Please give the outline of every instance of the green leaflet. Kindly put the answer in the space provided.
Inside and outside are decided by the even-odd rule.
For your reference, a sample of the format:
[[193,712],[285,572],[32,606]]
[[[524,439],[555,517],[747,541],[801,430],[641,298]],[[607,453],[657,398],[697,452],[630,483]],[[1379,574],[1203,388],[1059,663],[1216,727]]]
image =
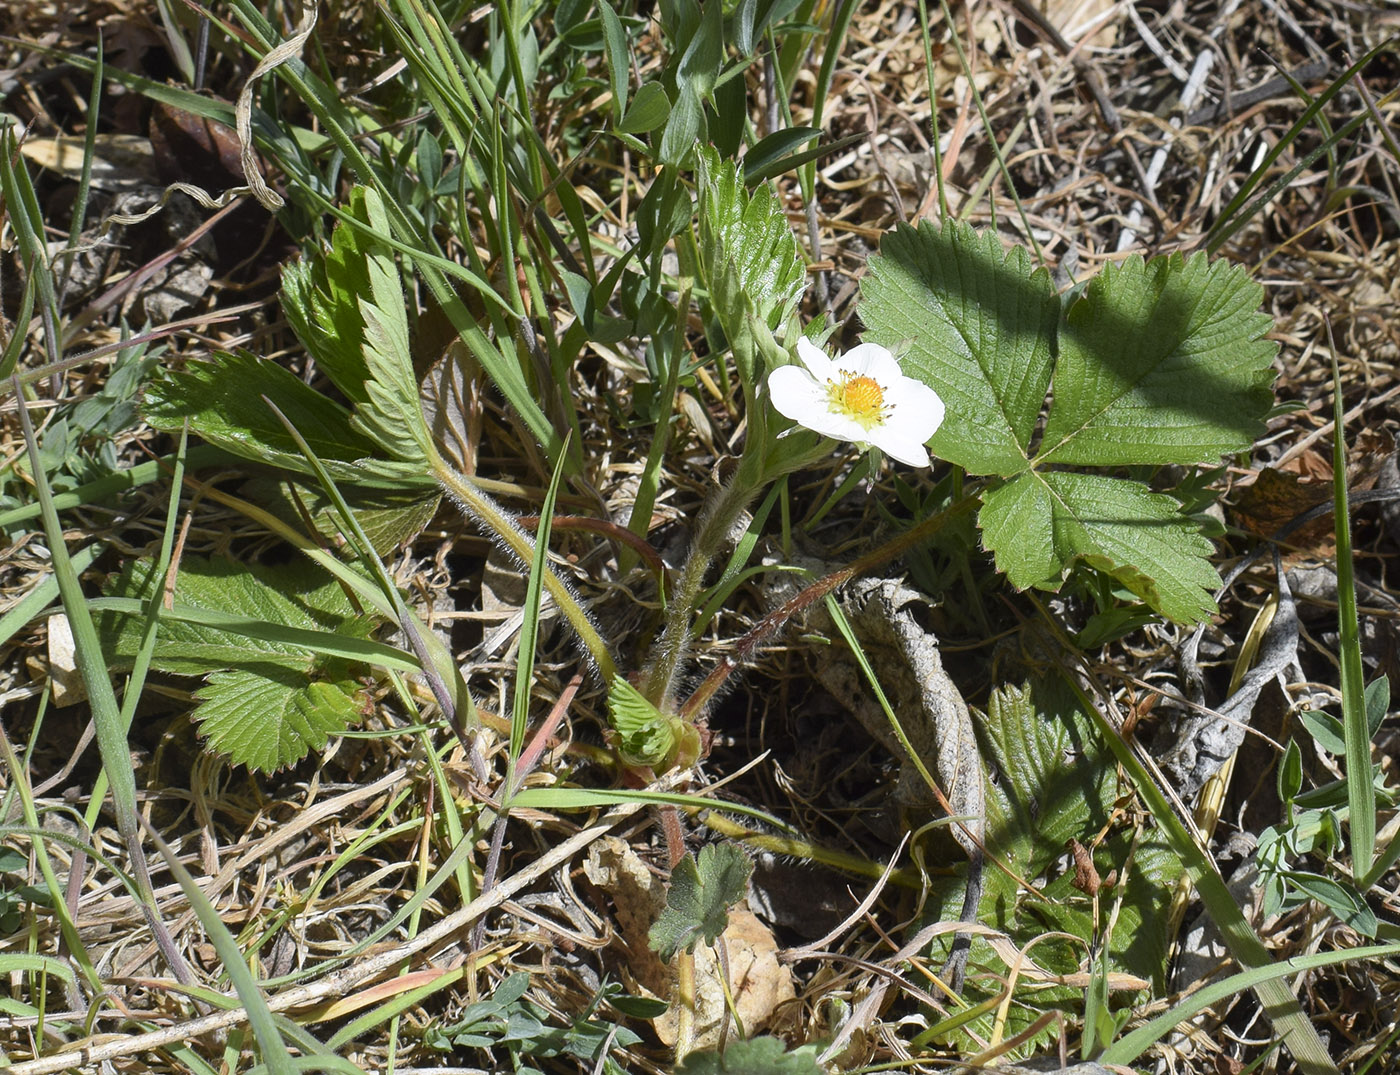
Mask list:
[[1053,371],[1052,346],[1059,307],[1048,272],[1033,268],[1024,249],[1005,250],[995,232],[979,233],[960,223],[938,229],[926,221],[917,229],[901,227],[883,239],[880,255],[871,259],[862,287],[861,317],[869,329],[864,338],[905,355],[901,363],[906,374],[921,379],[937,391],[947,407],[944,422],[929,444],[935,455],[960,465],[971,474],[1013,475],[1028,467],[1030,443]]
[[669,961],[681,950],[692,950],[699,940],[711,945],[727,926],[729,907],[740,899],[745,892],[752,865],[746,855],[735,844],[708,844],[701,849],[698,861],[693,854],[687,853],[673,870],[665,908],[649,931],[649,944],[664,960]]
[[1087,474],[1037,471],[1024,474],[986,494],[979,518],[986,546],[996,552],[998,566],[1018,588],[1057,587],[1065,566],[1078,559],[1111,576],[1160,613],[1177,622],[1194,622],[1206,618],[1216,609],[1211,593],[1222,581],[1208,559],[1213,547],[1170,496],[1154,493],[1138,482]]
[[199,705],[193,714],[211,748],[228,755],[232,762],[263,771],[281,769],[298,761],[310,751],[323,749],[330,735],[341,733],[360,715],[362,687],[349,677],[309,681],[305,675],[284,669],[270,668],[255,670],[235,669],[210,673],[204,686],[194,693]]
[[[362,688],[354,679],[357,664],[278,639],[274,630],[262,636],[224,630],[205,624],[169,620],[162,622],[151,667],[179,675],[210,675],[195,696],[199,703],[194,715],[211,747],[229,755],[233,762],[264,770],[285,767],[324,745],[329,735],[343,731],[356,718]],[[330,633],[341,638],[368,638],[372,624],[356,615],[342,589],[327,575],[301,564],[276,569],[245,565],[231,561],[185,557],[176,580],[176,598],[179,604],[278,626]],[[117,664],[131,660],[145,627],[140,618],[104,611],[96,619],[104,650]],[[138,560],[107,583],[108,595],[146,599],[161,579],[153,579],[154,561]]]
[[338,404],[312,389],[278,364],[243,353],[216,353],[204,362],[192,363],[180,371],[161,370],[148,386],[143,405],[145,417],[154,428],[177,433],[186,419],[201,438],[245,459],[305,474],[312,473],[311,467],[263,397],[273,400],[308,442],[334,478],[352,484],[401,490],[406,486],[421,488],[426,496],[437,488],[423,465],[383,459],[381,448],[371,436],[352,426],[350,415]]
[[[283,311],[322,370],[354,405],[352,425],[379,446],[381,452],[425,471],[433,449],[422,415],[410,349],[407,313],[399,270],[389,247],[342,223],[334,229],[330,250],[315,263],[300,262],[284,272]],[[391,234],[391,227],[379,196],[371,188],[357,187],[351,193],[349,212],[380,234]]]
[[1242,269],[1197,253],[1187,260],[1177,254],[1145,262],[1139,257],[1105,269],[1071,307],[1060,335],[1060,352],[1053,379],[1054,401],[1036,462],[1100,466],[1136,464],[1214,464],[1225,454],[1247,450],[1264,429],[1263,416],[1272,404],[1273,361],[1278,345],[1261,337],[1272,327],[1272,319],[1258,311],[1264,292]]
[[[926,222],[917,229],[902,226],[886,238],[864,282],[860,315],[869,328],[866,339],[905,353],[904,370],[937,390],[947,406],[946,420],[930,442],[933,452],[975,474],[993,476],[979,517],[984,543],[1014,586],[1057,588],[1076,561],[1110,574],[1162,615],[1181,622],[1198,622],[1216,609],[1210,592],[1220,581],[1208,560],[1212,547],[1172,499],[1120,474],[1126,466],[1214,465],[1225,455],[1247,449],[1261,431],[1270,404],[1275,344],[1263,338],[1272,321],[1259,310],[1263,291],[1237,266],[1174,255],[1107,267],[1062,313],[1048,276],[1019,248],[1006,251],[997,235],[950,222],[940,228]],[[1072,473],[1060,467],[1112,468],[1113,475]]]

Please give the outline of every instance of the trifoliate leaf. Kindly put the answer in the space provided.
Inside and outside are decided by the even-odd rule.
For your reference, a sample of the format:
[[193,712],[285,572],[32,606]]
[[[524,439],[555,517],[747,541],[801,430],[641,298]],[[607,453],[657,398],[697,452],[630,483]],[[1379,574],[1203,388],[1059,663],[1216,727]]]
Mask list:
[[978,233],[965,224],[950,222],[939,228],[926,221],[916,230],[904,225],[885,237],[862,283],[861,318],[868,327],[864,340],[882,344],[900,355],[904,374],[920,379],[938,393],[947,408],[944,422],[929,444],[933,453],[974,473],[1010,476],[1027,468],[1031,441],[1052,372],[1052,343],[1060,307],[1047,271],[1033,268],[1021,247],[1006,251],[995,232]]
[[728,908],[744,894],[753,865],[740,849],[729,843],[703,847],[698,861],[689,852],[673,870],[665,908],[649,932],[649,945],[667,962],[680,950],[691,950],[700,939],[711,945],[727,926]]
[[1104,466],[1136,464],[1214,464],[1225,454],[1246,450],[1264,430],[1263,417],[1272,403],[1273,361],[1278,345],[1261,337],[1273,326],[1270,317],[1258,311],[1264,292],[1242,269],[1197,253],[1188,260],[1177,254],[1146,262],[1135,256],[1121,266],[1108,265],[1069,310],[1054,375],[1052,408],[1036,462]]
[[[999,237],[950,222],[939,229],[927,222],[918,229],[902,227],[887,237],[865,280],[860,311],[870,341],[908,350],[903,369],[936,389],[948,408],[944,423],[929,443],[933,453],[974,472],[1012,479],[986,492],[980,519],[984,543],[1015,586],[1057,586],[1076,560],[1109,573],[1161,614],[1183,622],[1200,621],[1215,609],[1207,591],[1219,583],[1208,562],[1211,546],[1171,500],[1127,479],[1072,474],[1048,468],[1069,465],[1120,469],[1129,465],[1211,464],[1252,444],[1269,409],[1275,345],[1263,338],[1272,322],[1258,310],[1263,291],[1238,267],[1175,255],[1108,267],[1073,300],[1062,323],[1047,273],[1032,268],[1024,250],[1003,251]],[[1048,393],[1050,403],[1038,447],[1034,433]]]
[[997,565],[1018,588],[1057,587],[1065,570],[1077,559],[1110,575],[1159,612],[1178,622],[1197,622],[1216,610],[1211,593],[1222,582],[1208,559],[1213,547],[1174,499],[1127,480],[1067,472],[1027,473],[986,494],[980,518],[985,544],[995,553]]
[[814,1045],[802,1046],[789,1053],[783,1042],[775,1038],[761,1037],[730,1042],[722,1054],[715,1052],[692,1052],[686,1056],[678,1071],[678,1075],[776,1075],[822,1075],[823,1070],[816,1059],[821,1049]]

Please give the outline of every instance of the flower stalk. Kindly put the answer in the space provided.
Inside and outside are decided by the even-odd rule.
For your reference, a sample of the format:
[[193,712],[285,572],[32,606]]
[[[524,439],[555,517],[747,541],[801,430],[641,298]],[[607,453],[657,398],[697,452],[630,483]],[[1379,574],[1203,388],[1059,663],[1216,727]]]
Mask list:
[[[509,514],[467,476],[461,474],[434,452],[431,462],[435,478],[461,509],[485,528],[488,534],[521,563],[528,567],[534,560],[534,541]],[[570,587],[546,565],[543,585],[574,631],[590,659],[596,674],[609,685],[618,671],[608,648]]]

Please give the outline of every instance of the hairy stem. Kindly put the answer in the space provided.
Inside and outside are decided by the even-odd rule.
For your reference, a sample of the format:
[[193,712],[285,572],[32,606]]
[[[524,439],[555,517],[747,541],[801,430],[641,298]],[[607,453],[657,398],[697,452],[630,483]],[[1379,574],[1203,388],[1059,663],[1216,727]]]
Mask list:
[[761,486],[744,480],[742,467],[726,484],[715,491],[702,514],[698,530],[675,591],[668,604],[666,620],[662,634],[653,651],[655,655],[647,673],[642,693],[664,712],[671,703],[676,681],[689,649],[689,635],[695,607],[709,569],[739,515],[750,502]]
[[[432,460],[434,476],[461,509],[485,528],[490,536],[527,567],[534,560],[534,542],[509,514],[469,478],[459,473],[439,457]],[[573,592],[549,567],[545,566],[543,580],[544,587],[566,618],[592,661],[598,676],[610,684],[617,671],[609,650]]]
[[793,616],[815,604],[849,581],[894,558],[935,534],[952,520],[975,507],[981,501],[977,495],[970,495],[893,538],[845,567],[815,581],[782,605],[768,613],[738,642],[733,656],[726,656],[691,695],[680,709],[680,716],[692,722],[699,718],[704,708],[736,668],[750,660],[761,645],[780,630]]

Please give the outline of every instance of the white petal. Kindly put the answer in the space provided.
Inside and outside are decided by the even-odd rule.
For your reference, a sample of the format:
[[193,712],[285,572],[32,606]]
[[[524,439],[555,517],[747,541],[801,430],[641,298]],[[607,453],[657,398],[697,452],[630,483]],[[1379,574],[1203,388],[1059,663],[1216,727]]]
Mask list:
[[774,407],[783,415],[804,427],[826,436],[844,440],[866,440],[866,432],[858,422],[845,415],[832,412],[827,388],[806,371],[792,365],[776,368],[769,375],[768,384]]
[[928,386],[912,378],[901,378],[899,383],[890,390],[889,397],[893,405],[892,409],[883,425],[902,435],[906,433],[922,442],[927,440],[940,426],[945,416],[945,405],[936,392]]
[[824,393],[822,399],[813,401],[801,414],[790,414],[786,415],[799,424],[824,436],[847,441],[864,442],[870,440],[870,433],[858,422],[846,415],[832,411]]
[[800,417],[819,405],[825,410],[826,393],[823,386],[806,370],[796,365],[787,365],[773,370],[769,375],[767,383],[774,407],[787,418],[804,423]]
[[870,377],[887,389],[895,384],[902,376],[899,363],[887,348],[873,343],[863,343],[842,354],[835,364],[843,371],[851,371],[857,375]]
[[892,430],[887,427],[879,427],[870,431],[867,435],[871,443],[889,456],[908,465],[916,467],[931,467],[931,457],[923,442],[898,430]]
[[828,355],[804,336],[798,339],[797,348],[798,357],[815,378],[822,382],[834,378],[836,368]]

